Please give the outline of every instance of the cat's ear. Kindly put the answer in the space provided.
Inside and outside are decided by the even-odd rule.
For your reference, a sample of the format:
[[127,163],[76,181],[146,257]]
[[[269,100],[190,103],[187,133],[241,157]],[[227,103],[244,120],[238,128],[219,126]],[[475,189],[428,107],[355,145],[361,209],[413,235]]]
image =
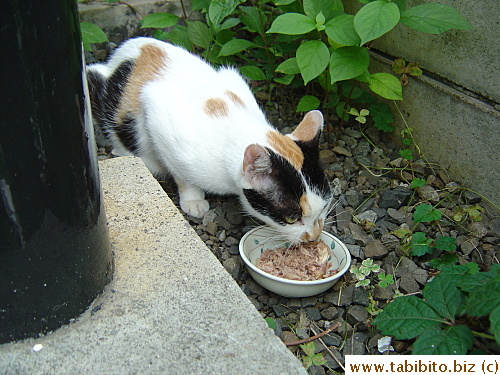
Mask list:
[[258,191],[268,189],[271,182],[270,175],[272,171],[272,161],[268,150],[261,146],[256,144],[252,144],[246,147],[244,155],[243,168],[245,184],[244,188],[251,188]]
[[318,140],[322,130],[324,122],[322,113],[317,110],[313,110],[306,114],[301,122],[297,127],[291,134],[292,137],[295,141],[308,142],[315,140]]

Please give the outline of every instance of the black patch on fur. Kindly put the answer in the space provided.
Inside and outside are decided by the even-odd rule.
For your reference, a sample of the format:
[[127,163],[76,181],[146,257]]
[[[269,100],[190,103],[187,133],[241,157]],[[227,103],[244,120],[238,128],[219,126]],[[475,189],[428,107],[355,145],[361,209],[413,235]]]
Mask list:
[[300,199],[306,190],[302,179],[299,173],[288,161],[270,149],[266,148],[270,155],[271,159],[272,170],[270,176],[274,182],[274,188],[267,191],[258,191],[251,189],[244,189],[244,194],[251,206],[258,212],[272,219],[279,224],[286,225],[285,217],[290,216],[300,219],[302,210],[300,206]]
[[305,142],[306,141],[296,141],[297,144],[301,149],[304,155],[304,162],[301,170],[309,186],[324,198],[329,198],[331,195],[331,191],[329,183],[319,160],[319,138],[320,134],[318,134],[313,140]]
[[122,143],[127,149],[133,153],[137,153],[136,152],[138,148],[136,134],[136,119],[128,112],[125,118],[122,123],[116,126],[115,131],[117,135]]
[[130,151],[134,153],[137,149],[135,123],[135,119],[127,115],[122,124],[117,123],[115,119],[116,113],[121,100],[130,75],[134,66],[134,60],[129,60],[120,64],[110,77],[106,80],[102,75],[95,71],[90,70],[87,74],[88,79],[92,113],[94,118],[105,135],[109,137],[110,130],[113,129],[124,145]]

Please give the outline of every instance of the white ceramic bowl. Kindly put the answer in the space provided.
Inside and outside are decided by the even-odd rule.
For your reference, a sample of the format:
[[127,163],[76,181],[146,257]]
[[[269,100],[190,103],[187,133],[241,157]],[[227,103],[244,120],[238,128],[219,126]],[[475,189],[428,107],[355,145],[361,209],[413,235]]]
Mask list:
[[278,277],[269,274],[256,267],[257,260],[263,251],[277,247],[283,246],[283,241],[272,239],[274,231],[268,226],[260,226],[250,231],[243,236],[239,245],[239,252],[250,274],[256,282],[265,288],[277,294],[287,297],[305,297],[315,295],[325,291],[334,285],[350,267],[351,257],[347,247],[338,239],[334,236],[328,233],[323,231],[320,237],[332,250],[332,256],[330,260],[332,264],[331,269],[338,269],[338,273],[332,276],[320,280],[308,281],[303,281],[291,280]]

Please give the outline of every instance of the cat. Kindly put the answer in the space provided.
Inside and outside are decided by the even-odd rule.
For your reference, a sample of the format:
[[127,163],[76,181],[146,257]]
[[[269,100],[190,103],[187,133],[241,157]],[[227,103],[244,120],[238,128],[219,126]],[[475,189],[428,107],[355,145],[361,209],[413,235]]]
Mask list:
[[205,196],[205,192],[223,195],[234,194],[239,196],[242,205],[247,212],[273,228],[291,243],[314,241],[320,236],[332,197],[329,183],[319,163],[319,140],[323,126],[323,117],[320,111],[308,112],[295,130],[290,135],[281,135],[267,120],[244,79],[231,67],[214,68],[199,57],[180,47],[151,38],[141,37],[127,40],[117,48],[106,63],[87,65],[87,76],[94,122],[113,147],[113,154],[120,156],[133,155],[140,157],[154,176],[172,175],[178,187],[181,210],[200,219],[210,208]]

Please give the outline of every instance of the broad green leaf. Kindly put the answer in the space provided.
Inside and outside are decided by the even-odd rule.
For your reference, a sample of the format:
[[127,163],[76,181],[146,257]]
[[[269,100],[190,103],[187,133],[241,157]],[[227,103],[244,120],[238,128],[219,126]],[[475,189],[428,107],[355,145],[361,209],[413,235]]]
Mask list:
[[195,45],[202,48],[207,49],[209,48],[211,42],[213,37],[213,33],[211,29],[204,23],[200,21],[190,21],[192,22],[187,22],[188,36],[191,42]]
[[236,54],[242,51],[254,46],[255,45],[251,42],[243,39],[232,39],[223,45],[220,52],[218,56],[227,56]]
[[348,47],[342,47],[333,51],[330,58],[330,68],[331,82],[332,84],[338,81],[354,78],[365,72],[369,65],[369,55],[367,49],[363,47],[350,46]]
[[265,317],[265,320],[269,328],[273,329],[273,330],[277,328],[277,324],[275,320],[271,317],[267,317],[266,319]]
[[432,239],[428,239],[425,234],[426,233],[420,232],[415,232],[412,237],[410,243],[411,250],[410,255],[415,256],[420,256],[432,253],[432,249],[430,245],[432,243]]
[[462,292],[456,287],[456,283],[448,277],[441,277],[438,275],[427,283],[423,290],[423,295],[425,299],[438,313],[452,321],[455,321],[455,317],[462,303]]
[[411,182],[410,184],[410,188],[416,188],[424,186],[426,184],[426,180],[418,178],[414,178]]
[[294,57],[295,58],[290,58],[281,63],[276,69],[276,72],[278,72],[286,74],[298,74],[300,73],[300,69],[297,63],[297,59]]
[[238,0],[212,0],[208,8],[208,18],[216,30],[219,30],[219,27],[224,18],[231,14],[235,9],[242,1]]
[[297,64],[299,68],[305,84],[320,75],[328,66],[330,55],[328,48],[322,41],[311,40],[301,44],[297,50],[296,56],[297,60]]
[[403,158],[410,161],[413,160],[413,153],[411,149],[404,149],[399,151],[399,155]]
[[468,327],[461,325],[455,325],[444,328],[444,330],[440,329],[432,329],[423,333],[414,343],[413,355],[465,355],[472,347],[474,338],[472,332]]
[[300,99],[298,104],[297,107],[296,112],[307,112],[318,108],[320,104],[320,100],[316,97],[311,95],[305,95]]
[[335,11],[334,8],[335,4],[337,3],[336,0],[304,0],[303,5],[305,14],[312,19],[316,19],[316,18],[321,12],[327,21],[333,16]]
[[287,74],[281,77],[276,77],[275,76],[274,81],[281,84],[288,85],[292,82],[295,77],[295,75],[291,74]]
[[192,6],[192,10],[207,10],[211,2],[211,0],[192,0],[191,4]]
[[80,25],[82,40],[85,50],[91,51],[90,43],[100,43],[107,42],[108,38],[104,32],[99,26],[86,22],[81,22]]
[[385,132],[389,132],[394,130],[394,126],[391,125],[394,121],[393,117],[391,113],[388,105],[384,103],[373,103],[368,107],[376,128]]
[[[490,270],[486,272],[478,272],[463,280],[457,286],[462,290],[466,292],[473,292],[476,288],[481,287],[493,280],[497,279],[500,283],[500,264],[496,263],[498,264],[493,264]],[[472,263],[467,263],[468,265]]]
[[186,26],[180,25],[176,25],[169,33],[168,38],[171,43],[180,46],[184,47],[186,50],[193,51],[194,48],[188,34],[188,29]]
[[310,18],[305,15],[297,13],[286,13],[277,17],[273,22],[270,29],[266,33],[275,33],[291,35],[298,35],[305,34],[315,29],[316,29],[316,22]]
[[325,31],[328,37],[336,43],[343,46],[359,46],[361,43],[361,39],[357,33],[354,28],[354,16],[347,14],[343,14],[338,16],[327,22],[326,26]]
[[384,335],[389,335],[394,336],[396,340],[405,339],[410,339],[416,337],[426,330],[441,324],[443,320],[426,302],[414,296],[403,296],[396,299],[387,305],[381,313],[377,316],[373,322]]
[[416,207],[413,215],[413,219],[417,222],[429,222],[441,219],[442,215],[442,213],[431,205],[425,204],[422,203]]
[[241,21],[237,18],[227,18],[220,26],[220,30],[227,30],[239,24],[240,22]]
[[259,68],[255,66],[254,66],[246,65],[248,66],[243,66],[239,68],[240,71],[243,75],[252,80],[266,80],[267,78],[264,72]]
[[406,10],[401,15],[401,22],[418,31],[434,34],[439,34],[451,29],[472,29],[472,28],[465,18],[455,9],[447,5],[432,3],[415,6]]
[[372,91],[386,99],[395,100],[402,100],[402,86],[400,80],[396,77],[391,74],[387,73],[375,73],[370,76],[369,82],[369,86]]
[[248,6],[243,6],[239,8],[242,12],[240,19],[243,24],[246,25],[249,31],[254,32],[263,33],[264,31],[263,26],[261,21],[262,12],[263,11],[259,8]]
[[141,22],[141,28],[165,28],[170,27],[178,23],[179,18],[175,15],[166,13],[154,13],[146,16],[144,18]]
[[400,18],[400,14],[398,6],[395,3],[378,0],[369,3],[362,7],[354,17],[354,27],[361,39],[361,43],[362,45],[385,34],[386,33],[396,26]]
[[444,269],[444,268],[453,266],[458,260],[458,258],[456,254],[446,253],[439,258],[435,258],[430,260],[430,266],[435,269],[440,270]]
[[491,313],[489,317],[490,323],[490,331],[495,337],[496,342],[499,346],[500,344],[500,306],[494,309]]
[[448,236],[442,236],[437,238],[434,242],[433,247],[434,247],[438,249],[450,252],[456,250],[456,244],[455,246],[456,239]]
[[279,5],[288,5],[296,1],[297,0],[275,0],[274,3],[274,4],[278,6]]
[[500,306],[500,279],[494,279],[482,287],[477,288],[470,292],[468,301],[467,306],[467,314],[474,316],[482,316],[490,314],[492,311]]

